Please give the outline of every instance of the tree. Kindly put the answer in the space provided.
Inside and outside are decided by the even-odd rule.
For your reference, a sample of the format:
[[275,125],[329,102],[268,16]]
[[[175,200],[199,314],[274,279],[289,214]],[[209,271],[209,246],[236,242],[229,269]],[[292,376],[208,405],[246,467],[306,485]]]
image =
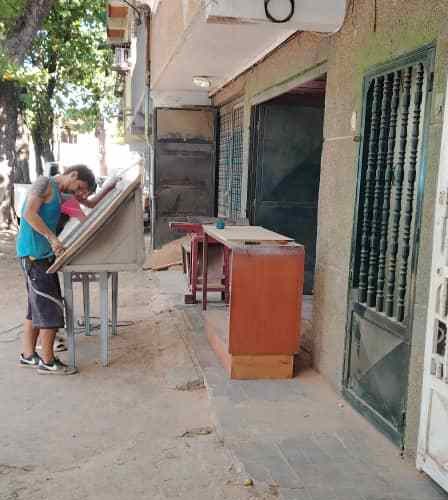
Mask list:
[[105,16],[105,4],[103,0],[56,0],[53,8],[45,22],[43,28],[34,41],[28,61],[30,69],[35,70],[35,78],[29,82],[25,99],[27,122],[31,130],[35,149],[37,163],[36,168],[38,173],[42,173],[41,157],[48,161],[54,161],[52,140],[55,118],[72,123],[82,131],[97,129],[103,119],[103,115],[111,106],[107,96],[112,95],[112,82],[108,74],[110,66],[111,51],[104,49],[106,29]]
[[[17,121],[20,104],[20,71],[26,55],[32,43],[35,36],[52,7],[54,0],[3,0],[0,16],[0,164],[6,162],[9,168],[9,191],[12,197],[12,184],[16,160]],[[7,213],[7,219],[10,223],[8,204],[4,208],[3,214]],[[0,198],[0,205],[5,202]]]

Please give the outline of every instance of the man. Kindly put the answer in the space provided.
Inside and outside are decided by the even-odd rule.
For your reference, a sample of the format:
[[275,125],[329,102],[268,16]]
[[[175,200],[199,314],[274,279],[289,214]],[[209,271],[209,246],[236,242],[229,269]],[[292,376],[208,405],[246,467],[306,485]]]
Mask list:
[[[85,165],[76,165],[67,169],[64,174],[53,177],[39,177],[31,187],[24,204],[16,246],[18,256],[25,274],[28,296],[28,310],[24,326],[23,350],[19,361],[22,366],[37,367],[38,374],[54,374],[67,375],[77,372],[71,369],[54,356],[53,345],[58,328],[64,328],[64,308],[57,273],[51,274],[45,273],[56,257],[64,251],[63,245],[55,234],[61,212],[61,193],[83,194],[96,191],[96,182],[93,173]],[[39,336],[41,344],[41,357],[36,352],[36,343]]]

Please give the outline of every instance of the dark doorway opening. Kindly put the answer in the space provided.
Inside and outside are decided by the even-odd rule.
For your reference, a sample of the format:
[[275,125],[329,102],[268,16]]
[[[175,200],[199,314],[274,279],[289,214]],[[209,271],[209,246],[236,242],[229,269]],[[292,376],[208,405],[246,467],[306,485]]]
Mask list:
[[299,243],[304,245],[306,254],[304,294],[313,294],[316,250],[318,203],[323,135],[326,78],[324,74],[317,79],[307,82],[280,96],[255,106],[252,111],[252,134],[248,194],[248,216],[251,224],[262,226],[293,238]]

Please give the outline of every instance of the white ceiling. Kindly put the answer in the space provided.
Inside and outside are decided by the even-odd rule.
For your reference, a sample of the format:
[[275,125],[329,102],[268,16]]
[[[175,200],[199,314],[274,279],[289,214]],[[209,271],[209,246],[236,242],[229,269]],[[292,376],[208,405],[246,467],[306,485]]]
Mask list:
[[[209,92],[213,92],[254,64],[297,31],[304,30],[323,31],[327,28],[334,28],[342,23],[345,10],[345,0],[296,0],[296,14],[291,22],[280,24],[265,22],[258,22],[254,16],[250,18],[252,22],[242,22],[248,14],[246,4],[240,13],[243,17],[237,18],[236,5],[235,0],[214,0],[215,7],[201,10],[180,39],[168,63],[158,76],[156,81],[152,80],[151,85],[153,89],[161,91],[199,91],[192,81],[194,75],[204,75],[210,77],[212,84]],[[225,19],[223,8],[225,1],[233,17],[221,22],[217,21],[220,14]],[[258,16],[262,15],[254,8],[251,13]],[[210,15],[214,16],[213,22],[207,22]],[[251,3],[255,0],[243,0]],[[326,4],[327,11],[322,10]],[[303,9],[301,18],[301,4]]]

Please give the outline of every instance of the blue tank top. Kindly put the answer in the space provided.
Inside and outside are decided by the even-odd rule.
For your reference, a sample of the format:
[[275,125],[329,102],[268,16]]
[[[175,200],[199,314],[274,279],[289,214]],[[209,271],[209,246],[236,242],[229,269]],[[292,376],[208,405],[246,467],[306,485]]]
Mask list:
[[[26,221],[24,217],[21,217],[19,231],[16,243],[16,249],[18,257],[32,257],[35,259],[44,259],[54,255],[50,244],[46,238],[32,228],[30,224]],[[61,196],[57,185],[53,178],[49,179],[52,190],[52,197],[47,203],[43,203],[40,207],[38,213],[49,229],[55,234],[61,212]],[[26,209],[26,200],[21,213],[24,214]]]

